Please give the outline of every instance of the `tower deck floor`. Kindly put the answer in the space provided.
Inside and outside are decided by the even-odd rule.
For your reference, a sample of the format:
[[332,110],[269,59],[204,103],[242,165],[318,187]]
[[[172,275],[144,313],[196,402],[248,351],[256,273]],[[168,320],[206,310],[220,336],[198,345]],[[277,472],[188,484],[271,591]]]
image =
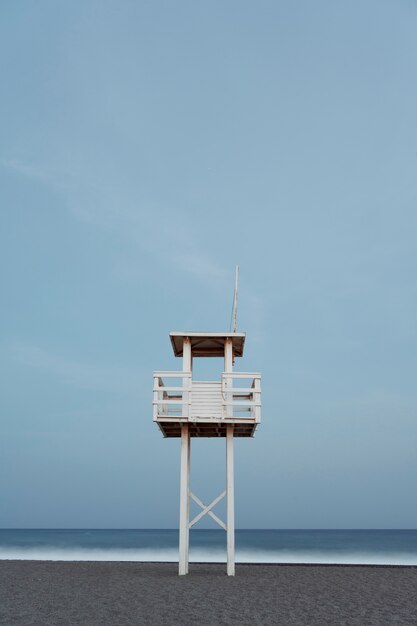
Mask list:
[[233,424],[234,428],[234,437],[253,437],[258,424],[253,420],[247,419],[243,420],[231,419],[223,419],[219,420],[207,419],[208,420],[200,419],[196,420],[168,418],[158,418],[156,422],[165,438],[181,437],[181,425],[185,423],[189,424],[189,431],[190,437],[226,437],[226,429],[227,425]]

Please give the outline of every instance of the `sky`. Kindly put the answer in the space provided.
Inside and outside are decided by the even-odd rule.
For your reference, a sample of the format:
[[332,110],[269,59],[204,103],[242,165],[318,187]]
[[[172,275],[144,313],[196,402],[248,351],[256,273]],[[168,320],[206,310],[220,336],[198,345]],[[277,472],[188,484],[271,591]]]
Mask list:
[[[417,528],[417,325],[417,4],[412,0],[188,1],[75,0],[71,2],[2,0],[0,10],[0,528],[178,528],[180,441],[164,439],[152,420],[152,371],[181,369],[169,343],[169,331],[229,331],[235,264],[240,265],[238,329],[247,333],[244,358],[236,360],[236,370],[262,372],[262,422],[254,438],[235,442],[236,528]],[[224,489],[225,441],[192,440],[191,490],[207,503]],[[222,362],[198,363],[199,374],[221,372]]]

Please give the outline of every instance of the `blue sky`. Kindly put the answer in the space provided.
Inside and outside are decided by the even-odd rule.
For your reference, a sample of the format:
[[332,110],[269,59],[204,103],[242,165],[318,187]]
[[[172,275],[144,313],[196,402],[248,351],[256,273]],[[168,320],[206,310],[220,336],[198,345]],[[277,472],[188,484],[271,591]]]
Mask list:
[[[417,521],[416,483],[417,461],[417,289],[417,5],[412,1],[188,2],[77,1],[71,3],[2,1],[0,9],[0,265],[1,279],[0,340],[0,527],[176,527],[178,523],[179,442],[163,439],[151,420],[152,370],[179,368],[167,338],[170,330],[228,330],[236,262],[241,266],[238,329],[247,332],[246,354],[236,367],[263,373],[263,421],[255,439],[236,442],[236,525],[248,528],[415,528]],[[224,441],[193,441],[192,489],[205,501],[215,497],[224,487]]]

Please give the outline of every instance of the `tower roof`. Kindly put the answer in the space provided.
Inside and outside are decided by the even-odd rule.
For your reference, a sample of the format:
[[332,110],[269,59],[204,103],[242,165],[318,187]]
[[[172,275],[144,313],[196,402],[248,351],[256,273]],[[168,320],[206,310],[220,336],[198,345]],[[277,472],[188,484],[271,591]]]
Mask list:
[[170,337],[175,356],[180,358],[183,354],[183,346],[184,338],[188,337],[191,341],[191,348],[193,357],[224,357],[224,345],[227,338],[232,339],[233,349],[233,355],[239,357],[243,356],[245,337],[245,333],[221,332],[171,332]]

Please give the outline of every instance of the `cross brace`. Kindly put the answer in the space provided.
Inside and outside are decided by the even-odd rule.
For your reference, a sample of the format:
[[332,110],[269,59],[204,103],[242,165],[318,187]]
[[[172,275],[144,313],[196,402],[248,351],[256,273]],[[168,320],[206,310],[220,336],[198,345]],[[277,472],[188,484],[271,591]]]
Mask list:
[[190,497],[203,509],[189,524],[189,528],[191,528],[201,519],[207,514],[211,516],[223,529],[227,531],[227,526],[218,516],[213,513],[211,509],[226,496],[226,489],[207,506],[197,497],[190,491]]

